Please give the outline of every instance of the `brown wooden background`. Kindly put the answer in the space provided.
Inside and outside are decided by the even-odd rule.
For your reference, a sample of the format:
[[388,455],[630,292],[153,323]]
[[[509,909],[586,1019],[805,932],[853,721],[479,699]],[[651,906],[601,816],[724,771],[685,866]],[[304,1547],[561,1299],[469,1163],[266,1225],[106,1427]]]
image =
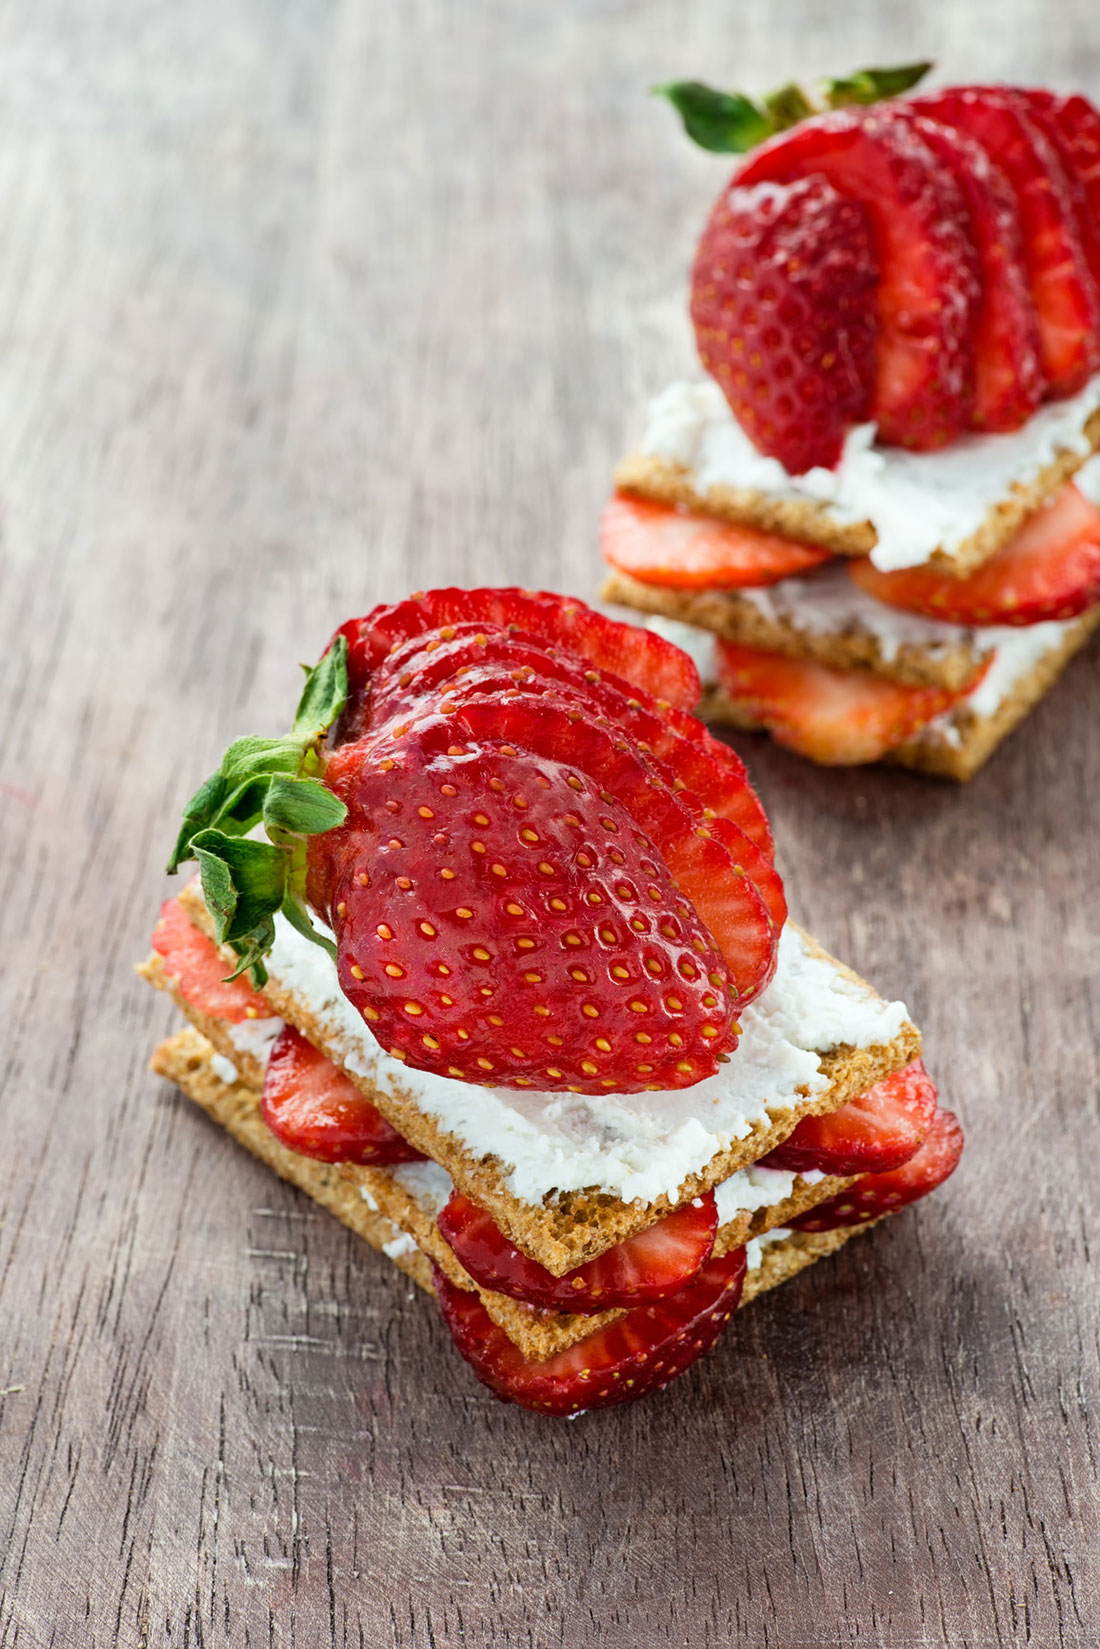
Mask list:
[[757,0],[757,4],[486,0],[6,0],[0,7],[0,1364],[0,1649],[115,1645],[521,1649],[1082,1646],[1100,1644],[1096,965],[1100,658],[1093,652],[968,790],[887,771],[821,774],[756,740],[741,741],[774,819],[795,912],[923,1021],[930,1064],[970,1129],[965,1166],[945,1194],[745,1314],[717,1353],[660,1400],[564,1426],[494,1404],[452,1354],[430,1305],[330,1219],[269,1177],[144,1069],[173,1014],[130,975],[164,891],[160,871],[180,803],[234,733],[281,729],[296,693],[294,661],[315,656],[337,619],[422,584],[513,580],[593,591],[595,514],[645,394],[688,365],[683,270],[725,164],[691,151],[645,88],[660,77],[697,74],[761,89],[786,76],[937,53],[951,78],[1013,77],[1100,89],[1100,29],[1093,0]]

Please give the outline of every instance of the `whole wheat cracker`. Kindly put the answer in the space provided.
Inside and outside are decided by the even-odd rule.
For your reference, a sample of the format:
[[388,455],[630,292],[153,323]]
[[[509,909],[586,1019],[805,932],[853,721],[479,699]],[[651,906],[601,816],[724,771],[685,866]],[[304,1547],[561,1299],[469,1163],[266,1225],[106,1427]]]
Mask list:
[[[281,1146],[260,1118],[254,1093],[242,1084],[223,1084],[210,1067],[211,1047],[191,1026],[160,1044],[149,1061],[155,1073],[173,1082],[216,1123],[285,1180],[304,1191],[379,1251],[390,1247],[387,1257],[428,1293],[434,1293],[431,1263],[419,1247],[410,1250],[400,1241],[404,1233],[392,1220],[370,1207],[354,1187],[334,1173],[329,1166],[299,1156]],[[868,1225],[817,1233],[796,1232],[765,1249],[760,1267],[748,1273],[740,1302],[742,1306],[840,1247]],[[594,1332],[597,1319],[589,1319],[589,1332]]]
[[[436,1226],[435,1209],[426,1209],[389,1169],[343,1164],[336,1171],[356,1190],[369,1208],[387,1218],[397,1230],[412,1236],[421,1250],[459,1285],[468,1288],[475,1286]],[[478,1287],[489,1314],[529,1358],[545,1357],[574,1343],[622,1313],[616,1310],[588,1317],[573,1313],[536,1311],[504,1295]],[[796,1180],[791,1196],[765,1208],[746,1212],[719,1228],[715,1249],[721,1254],[774,1227],[787,1225],[800,1213],[836,1195],[853,1183],[852,1177],[827,1176],[815,1185]],[[253,1055],[234,1047],[224,1023],[194,1007],[169,982],[162,958],[155,954],[136,969],[153,987],[168,991],[206,1044],[235,1067],[241,1085],[251,1093],[258,1117],[263,1073]],[[194,1052],[189,1042],[184,1053]]]
[[[637,451],[617,466],[614,481],[619,490],[660,503],[679,506],[827,548],[837,555],[867,556],[878,542],[872,523],[841,524],[830,519],[826,506],[813,500],[782,500],[755,490],[715,486],[702,493],[695,487],[691,467]],[[991,508],[978,531],[949,551],[939,547],[929,558],[930,565],[950,576],[966,577],[1001,548],[1033,511],[1051,497],[1087,460],[1100,443],[1100,412],[1097,408],[1086,421],[1082,434],[1087,451],[1066,450],[1058,454],[1030,484],[1014,483],[1007,496]]]
[[734,591],[710,590],[685,591],[645,584],[624,574],[612,571],[601,588],[601,599],[698,627],[717,636],[748,646],[841,669],[862,668],[913,687],[933,686],[952,691],[962,689],[973,678],[984,655],[965,638],[953,646],[922,646],[905,641],[894,652],[884,653],[879,638],[866,631],[829,632],[798,627],[793,621],[769,618],[748,599]]
[[[538,1206],[516,1197],[504,1183],[510,1165],[493,1156],[478,1158],[420,1107],[411,1091],[398,1087],[382,1092],[348,1070],[347,1075],[405,1138],[445,1168],[462,1191],[489,1212],[514,1245],[556,1275],[564,1274],[662,1217],[674,1207],[710,1189],[741,1168],[753,1164],[786,1138],[803,1116],[830,1112],[913,1060],[921,1050],[920,1032],[907,1021],[893,1042],[864,1049],[841,1047],[819,1055],[819,1068],[828,1084],[819,1094],[806,1096],[801,1104],[753,1127],[743,1140],[715,1155],[701,1172],[684,1179],[674,1199],[664,1194],[651,1203],[625,1202],[597,1188],[548,1195]],[[275,1011],[331,1058],[333,1054],[331,1030],[271,976],[263,992]],[[213,926],[196,884],[186,886],[179,897],[190,919],[210,938]],[[812,954],[826,958],[841,974],[870,990],[865,981],[804,935]]]

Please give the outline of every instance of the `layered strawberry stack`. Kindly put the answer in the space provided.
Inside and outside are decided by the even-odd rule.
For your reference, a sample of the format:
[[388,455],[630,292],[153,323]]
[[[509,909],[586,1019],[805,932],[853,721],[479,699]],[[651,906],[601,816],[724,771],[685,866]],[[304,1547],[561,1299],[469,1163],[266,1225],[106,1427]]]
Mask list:
[[691,308],[700,358],[712,382],[675,384],[654,402],[640,449],[621,466],[601,530],[612,598],[716,632],[714,713],[756,727],[819,763],[852,763],[892,757],[966,778],[1047,687],[1100,619],[1100,469],[1085,464],[1100,437],[1100,113],[1083,97],[1004,87],[963,87],[812,114],[770,137],[740,164],[706,224],[694,264]]
[[574,601],[516,591],[439,590],[345,624],[310,677],[289,736],[238,740],[188,806],[170,868],[194,858],[202,876],[163,908],[144,976],[173,994],[192,1025],[158,1049],[153,1062],[249,1148],[344,1219],[436,1295],[459,1351],[497,1395],[545,1413],[564,1414],[632,1399],[667,1383],[712,1344],[737,1306],[942,1182],[957,1164],[963,1138],[920,1063],[920,1040],[900,1003],[887,1003],[789,923],[768,822],[739,760],[690,715],[700,687],[691,659],[654,633],[607,620]]

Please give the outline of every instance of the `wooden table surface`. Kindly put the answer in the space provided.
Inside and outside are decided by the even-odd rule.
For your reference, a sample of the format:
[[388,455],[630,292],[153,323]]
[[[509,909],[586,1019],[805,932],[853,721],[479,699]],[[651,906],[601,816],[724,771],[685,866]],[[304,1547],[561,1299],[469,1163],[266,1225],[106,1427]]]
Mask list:
[[1100,1643],[1099,1312],[1096,1283],[1098,654],[1084,659],[973,785],[961,790],[889,770],[820,773],[755,739],[739,740],[772,814],[794,910],[823,940],[915,1011],[933,1069],[970,1132],[964,1167],[944,1193],[743,1314],[717,1352],[658,1400],[561,1425],[494,1403],[455,1357],[431,1304],[330,1218],[264,1172],[145,1068],[174,1013],[132,976],[165,889],[160,870],[181,802],[235,733],[281,730],[296,691],[294,661],[314,657],[339,618],[431,582],[522,582],[594,591],[596,511],[646,395],[689,366],[684,267],[725,163],[690,150],[646,85],[693,73],[761,89],[784,77],[937,53],[947,75],[1100,87],[1095,0],[760,1],[518,3],[12,0],[0,12],[0,1028],[0,1649],[120,1645],[519,1649],[1095,1646]]

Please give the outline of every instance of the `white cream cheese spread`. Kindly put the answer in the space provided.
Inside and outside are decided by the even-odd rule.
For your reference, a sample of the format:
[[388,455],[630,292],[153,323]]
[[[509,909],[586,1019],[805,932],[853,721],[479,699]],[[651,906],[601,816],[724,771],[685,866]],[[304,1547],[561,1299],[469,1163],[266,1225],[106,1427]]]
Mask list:
[[1015,485],[1030,486],[1061,453],[1090,451],[1084,425],[1100,404],[1100,373],[1075,396],[1040,407],[1021,429],[1009,434],[966,434],[938,451],[918,453],[875,445],[873,423],[850,430],[836,470],[815,469],[794,477],[777,460],[758,453],[734,417],[718,385],[709,380],[673,383],[651,403],[640,452],[689,469],[695,490],[703,497],[713,488],[747,489],[778,499],[816,502],[838,526],[870,521],[879,539],[870,559],[883,571],[924,564],[938,548],[949,556],[979,530],[991,510],[1010,495]]
[[827,1086],[818,1055],[841,1045],[862,1048],[890,1043],[908,1018],[903,1003],[884,1001],[808,950],[793,927],[782,934],[777,974],[763,997],[743,1014],[741,1044],[718,1074],[687,1090],[629,1095],[584,1095],[484,1088],[410,1069],[385,1055],[340,989],[334,964],[326,953],[278,917],[269,973],[324,1026],[329,1051],[350,1071],[380,1089],[407,1094],[478,1158],[494,1156],[506,1164],[505,1183],[517,1198],[539,1204],[547,1193],[597,1186],[626,1201],[652,1202],[664,1193],[675,1197],[685,1177],[702,1170],[714,1155]]

